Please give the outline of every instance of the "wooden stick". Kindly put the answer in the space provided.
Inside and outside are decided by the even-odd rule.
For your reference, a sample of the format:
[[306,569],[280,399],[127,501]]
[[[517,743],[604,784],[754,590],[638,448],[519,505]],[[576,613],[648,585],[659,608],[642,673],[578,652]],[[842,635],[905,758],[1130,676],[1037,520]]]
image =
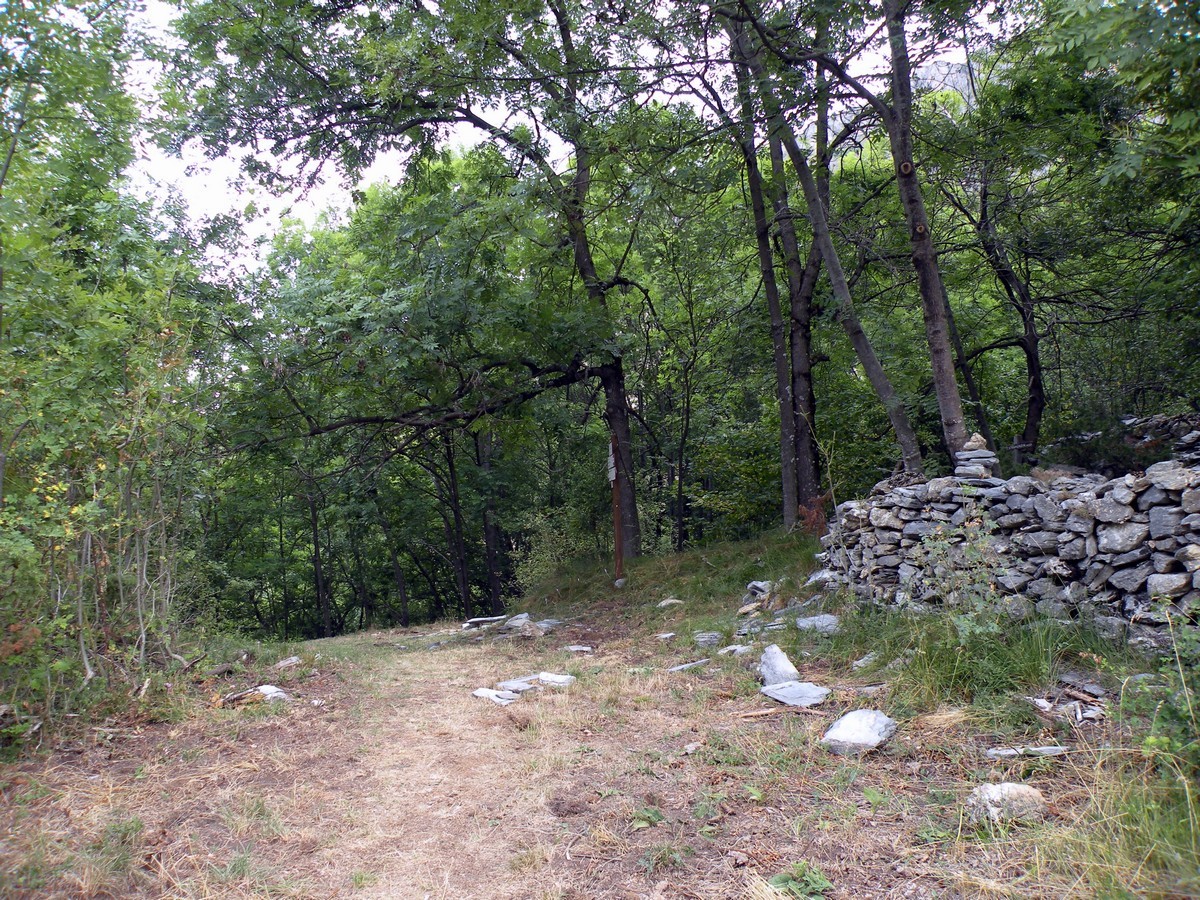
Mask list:
[[810,708],[783,706],[782,707],[757,710],[734,714],[734,718],[743,719],[756,718],[781,714],[789,712],[812,715],[826,715],[831,714],[826,711],[818,710]]

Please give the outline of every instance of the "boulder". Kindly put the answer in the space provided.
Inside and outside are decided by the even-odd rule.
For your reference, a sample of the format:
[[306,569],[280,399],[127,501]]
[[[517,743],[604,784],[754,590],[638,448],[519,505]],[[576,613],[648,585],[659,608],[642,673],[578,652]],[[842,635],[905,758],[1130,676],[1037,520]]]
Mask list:
[[1040,791],[1028,785],[1006,782],[1007,783],[981,785],[972,791],[965,804],[965,810],[969,822],[973,824],[992,825],[1041,821],[1048,814],[1048,806]]

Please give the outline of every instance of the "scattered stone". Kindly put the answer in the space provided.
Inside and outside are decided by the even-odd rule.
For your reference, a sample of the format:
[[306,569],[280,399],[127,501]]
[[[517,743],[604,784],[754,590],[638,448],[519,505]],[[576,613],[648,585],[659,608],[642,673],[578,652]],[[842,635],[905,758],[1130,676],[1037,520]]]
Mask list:
[[718,650],[718,655],[729,655],[740,656],[752,652],[753,648],[751,645],[739,644],[732,644]]
[[549,618],[535,623],[537,628],[538,628],[544,633],[549,633],[565,623],[560,620]]
[[707,648],[716,647],[721,644],[724,639],[724,635],[719,632],[695,632],[693,635],[693,642],[698,646]]
[[683,601],[677,598],[671,597],[665,599],[657,604],[658,608],[666,608],[677,605],[682,605]]
[[761,597],[770,594],[774,587],[773,583],[769,581],[753,581],[747,584],[746,589],[748,593],[755,597]]
[[300,665],[302,661],[299,656],[290,656],[276,663],[271,667],[275,670],[285,670]]
[[1006,783],[981,785],[972,791],[964,805],[968,820],[973,824],[994,825],[998,824],[1041,821],[1048,814],[1048,806],[1040,791],[1028,785],[1006,782]]
[[836,615],[828,614],[821,614],[816,616],[796,618],[796,627],[802,631],[814,631],[819,634],[826,635],[833,635],[839,632],[839,619]]
[[843,716],[834,723],[821,739],[821,743],[830,751],[840,755],[861,755],[877,748],[890,738],[896,732],[897,722],[878,710],[865,709],[852,711]]
[[760,663],[760,676],[764,685],[771,685],[794,681],[799,681],[799,672],[783,650],[773,643],[764,649]]
[[564,687],[573,684],[576,680],[575,676],[567,674],[559,674],[543,671],[538,674],[537,678],[540,683],[544,685],[556,687]]
[[462,625],[462,629],[466,630],[485,627],[502,622],[508,617],[504,615],[499,616],[485,617],[477,617],[466,620]]
[[627,582],[627,578],[619,578],[614,581],[614,588],[619,589],[623,589]]
[[660,641],[667,641],[675,638],[676,634],[673,632],[667,632],[663,633],[655,634],[655,638]]
[[710,662],[710,658],[704,658],[696,661],[675,666],[667,669],[667,672],[672,673],[687,671],[705,666]]
[[1061,674],[1058,679],[1060,683],[1088,694],[1098,699],[1105,697],[1107,692],[1104,687],[1097,682],[1078,672],[1070,671]]
[[537,689],[537,685],[534,682],[538,680],[538,675],[530,675],[520,679],[515,679],[498,682],[494,688],[499,691],[519,694],[531,690]]
[[829,695],[832,690],[811,683],[792,680],[763,686],[759,692],[786,705],[805,708],[821,704]]
[[485,688],[479,688],[472,693],[472,696],[490,700],[500,706],[505,706],[517,701],[520,695],[512,691],[500,690],[496,690]]
[[852,663],[852,668],[855,670],[860,670],[868,667],[875,663],[878,657],[877,653],[871,652]]
[[[832,581],[836,580],[835,573],[827,569],[822,569],[812,573],[807,579],[804,584],[804,588],[820,588]],[[1195,511],[1200,512],[1200,507]]]
[[280,701],[289,702],[294,698],[278,687],[273,685],[269,684],[258,686],[255,690],[262,695],[263,699],[269,701]]
[[593,647],[586,645],[572,644],[574,645],[569,645],[564,649],[568,652],[573,653],[589,653],[593,652]]

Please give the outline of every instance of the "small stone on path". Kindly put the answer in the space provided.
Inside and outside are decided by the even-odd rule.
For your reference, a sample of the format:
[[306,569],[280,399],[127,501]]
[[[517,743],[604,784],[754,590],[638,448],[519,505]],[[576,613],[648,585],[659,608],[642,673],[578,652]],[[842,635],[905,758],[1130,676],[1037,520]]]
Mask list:
[[985,757],[994,760],[1005,760],[1017,758],[1022,756],[1041,757],[1048,757],[1064,755],[1070,751],[1068,747],[1057,745],[1034,747],[1016,747],[994,748],[985,751]]
[[896,732],[897,722],[878,710],[863,709],[850,712],[843,716],[834,723],[821,739],[821,743],[829,750],[840,755],[858,755],[866,753],[877,748],[892,736]]

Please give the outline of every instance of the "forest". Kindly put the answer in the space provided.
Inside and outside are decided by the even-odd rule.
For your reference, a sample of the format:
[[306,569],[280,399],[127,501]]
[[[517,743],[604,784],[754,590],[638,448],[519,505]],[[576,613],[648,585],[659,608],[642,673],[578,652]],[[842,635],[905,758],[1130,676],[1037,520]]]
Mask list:
[[[942,0],[660,2],[656,0],[181,0],[165,33],[131,0],[29,0],[0,6],[0,701],[46,718],[87,707],[96,683],[134,683],[181,656],[179,635],[231,631],[289,640],[498,612],[564,561],[611,556],[615,516],[627,557],[661,554],[773,530],[820,532],[833,505],[896,473],[945,473],[971,433],[982,433],[1012,476],[1052,457],[1055,440],[1112,429],[1125,416],[1200,410],[1200,12],[1188,0],[1023,0],[1013,5]],[[194,217],[181,193],[149,188],[135,174],[164,153],[238,162],[246,186],[287,197],[329,180],[354,186],[346,202],[312,222],[283,217],[256,243],[254,200],[229,198],[240,214]],[[9,738],[28,728],[28,718],[2,722]]]

